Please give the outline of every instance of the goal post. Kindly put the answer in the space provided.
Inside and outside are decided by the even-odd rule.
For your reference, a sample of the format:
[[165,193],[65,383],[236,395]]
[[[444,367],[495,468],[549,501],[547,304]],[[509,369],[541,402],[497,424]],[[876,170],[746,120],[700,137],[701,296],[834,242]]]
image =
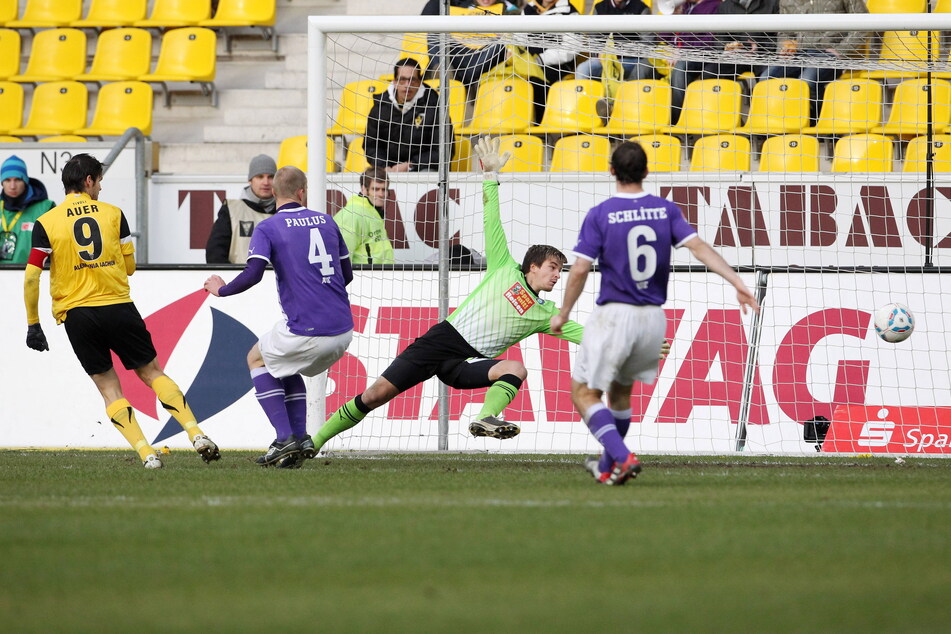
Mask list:
[[[518,262],[530,244],[545,243],[570,252],[586,210],[615,191],[606,164],[618,141],[635,138],[649,151],[648,191],[677,202],[701,236],[728,260],[764,301],[762,314],[742,316],[725,283],[677,251],[666,310],[672,351],[653,386],[634,386],[631,445],[644,452],[721,453],[946,453],[951,431],[951,367],[946,354],[951,338],[942,318],[951,231],[951,69],[941,31],[951,31],[951,14],[934,14],[641,16],[628,20],[590,16],[411,16],[309,17],[308,46],[308,178],[310,207],[334,212],[359,191],[359,173],[366,165],[366,115],[373,96],[387,90],[396,60],[414,55],[424,61],[426,89],[438,90],[440,129],[453,139],[452,149],[441,143],[438,170],[391,174],[384,221],[396,252],[396,265],[357,267],[350,294],[358,327],[353,345],[326,380],[326,396],[311,394],[312,426],[367,386],[410,341],[464,300],[484,274],[477,260],[483,250],[481,175],[470,148],[481,135],[499,135],[512,146],[514,170],[501,174],[501,214],[512,255]],[[570,404],[569,390],[574,345],[539,334],[505,353],[527,365],[530,377],[505,415],[522,426],[522,435],[506,442],[469,438],[465,427],[481,404],[482,393],[441,392],[435,379],[401,396],[328,445],[329,449],[594,452],[598,448]],[[699,64],[807,68],[815,59],[799,54],[780,59],[773,50],[735,53],[715,47],[687,51],[653,37],[625,41],[602,34],[778,32],[868,32],[868,44],[840,58],[822,60],[836,75],[817,89],[795,76],[760,81],[758,72],[709,79],[698,69],[674,107],[672,69],[683,60]],[[878,307],[894,301],[908,305],[917,321],[915,335],[897,346],[877,338],[871,318]],[[450,41],[473,51],[501,45],[506,55],[474,81],[461,82]],[[547,82],[540,49],[574,53],[565,78]],[[617,76],[625,58],[649,60],[650,79]],[[598,279],[594,274],[573,316],[583,324],[595,301]],[[833,420],[825,443],[809,439],[818,416]],[[599,60],[602,67],[591,80],[574,76],[584,60]],[[453,266],[449,260],[462,247],[476,265]],[[565,278],[544,298],[560,304]]]

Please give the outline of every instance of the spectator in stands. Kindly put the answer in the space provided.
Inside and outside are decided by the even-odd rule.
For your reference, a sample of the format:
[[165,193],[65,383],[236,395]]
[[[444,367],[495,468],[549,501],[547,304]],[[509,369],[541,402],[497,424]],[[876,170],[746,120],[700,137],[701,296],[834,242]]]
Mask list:
[[361,174],[359,195],[350,197],[346,205],[335,214],[334,218],[350,253],[351,264],[394,264],[393,247],[388,237],[384,221],[385,213],[385,205],[388,189],[388,173],[379,167],[370,167]]
[[[528,47],[528,53],[538,56],[538,61],[544,74],[545,81],[550,84],[562,79],[566,75],[573,72],[575,68],[577,52],[565,47],[570,45],[570,39],[562,35],[548,35],[548,39],[560,40],[559,45],[543,47]],[[578,14],[578,11],[569,0],[531,0],[522,8],[522,14],[528,16],[553,16]]]
[[[383,168],[388,172],[404,172],[435,171],[438,167],[439,156],[438,92],[422,83],[422,75],[419,63],[413,58],[405,58],[396,62],[394,69],[394,79],[388,90],[375,96],[373,105],[369,113],[364,141],[367,162],[373,167]],[[451,134],[447,155],[452,156],[453,142]]]
[[250,162],[248,176],[249,184],[244,189],[240,198],[227,200],[222,204],[206,245],[206,263],[233,263],[242,264],[247,261],[251,237],[255,226],[275,213],[275,200],[272,186],[273,178],[277,168],[274,159],[264,154],[256,155]]
[[[714,35],[725,53],[763,54],[773,51],[776,45],[776,33],[750,32],[737,32],[733,33],[718,33]],[[722,0],[717,10],[716,14],[727,15],[779,14],[780,0]],[[752,72],[758,76],[766,69],[762,67],[754,67],[750,64],[730,63],[709,63],[704,66],[704,78],[717,78],[721,77],[734,79],[743,73]]]
[[[648,15],[652,12],[649,7],[640,0],[601,0],[593,6],[593,15],[610,16]],[[618,60],[622,67],[625,80],[632,80],[651,79],[654,75],[654,70],[649,60],[641,57],[622,54],[618,54]],[[591,36],[597,44],[605,44],[609,36],[613,38],[614,43],[620,46],[636,44],[642,42],[649,42],[650,38],[646,34],[632,33],[614,33]],[[592,57],[578,66],[575,74],[577,79],[600,79],[603,68],[601,61],[596,57]]]
[[[686,88],[693,81],[700,78],[703,72],[705,61],[696,59],[680,59],[674,64],[669,77],[671,88],[672,103],[671,120],[676,121],[679,115],[684,99]],[[711,51],[718,49],[718,42],[713,34],[704,32],[690,33],[684,33],[668,34],[666,39],[671,40],[678,49],[694,52],[706,50]],[[716,13],[721,0],[686,0],[675,9],[675,14],[692,15],[708,15]]]
[[55,206],[47,197],[47,192],[42,182],[28,176],[26,165],[22,159],[14,155],[6,159],[0,167],[0,181],[2,181],[2,194],[0,194],[0,263],[26,263],[30,254],[32,233],[34,222],[44,213]]
[[[462,82],[469,91],[477,83],[483,74],[505,60],[509,54],[503,44],[469,45],[452,38],[447,47],[448,68],[453,72],[454,78]],[[493,15],[519,13],[518,7],[508,0],[451,0],[451,8],[457,9],[451,14]],[[440,54],[439,34],[430,34],[427,39],[430,62],[428,71],[432,72],[438,65]],[[440,6],[444,0],[428,0],[422,11],[422,15],[440,15]]]
[[[868,33],[859,31],[826,31],[822,32],[780,32],[777,52],[781,59],[789,60],[795,58],[801,61],[806,60],[815,63],[805,66],[771,65],[760,75],[760,79],[783,77],[800,78],[809,84],[811,97],[812,119],[815,120],[826,85],[838,77],[843,70],[826,65],[844,57],[862,56]],[[780,0],[780,14],[820,14],[869,13],[864,0]]]

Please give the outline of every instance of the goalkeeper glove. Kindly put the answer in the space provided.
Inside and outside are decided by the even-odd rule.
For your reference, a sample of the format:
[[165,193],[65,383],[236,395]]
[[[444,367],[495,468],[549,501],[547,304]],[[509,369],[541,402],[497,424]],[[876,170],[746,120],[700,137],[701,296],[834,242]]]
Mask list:
[[500,143],[499,137],[492,138],[484,137],[477,142],[474,150],[479,159],[485,180],[493,180],[498,181],[498,172],[508,161],[511,157],[511,153],[507,151],[503,155],[499,155]]
[[28,325],[28,331],[26,339],[27,346],[32,349],[38,351],[48,351],[49,348],[47,340],[40,323]]
[[671,347],[670,342],[665,338],[661,346],[660,353],[660,360],[666,359],[669,354]]

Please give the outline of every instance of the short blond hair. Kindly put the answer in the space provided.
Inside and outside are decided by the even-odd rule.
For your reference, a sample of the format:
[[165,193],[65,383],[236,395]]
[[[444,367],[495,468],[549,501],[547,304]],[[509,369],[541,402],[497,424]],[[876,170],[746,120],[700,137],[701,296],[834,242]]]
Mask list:
[[293,166],[285,166],[277,170],[274,177],[273,186],[275,196],[279,198],[287,198],[296,199],[296,193],[302,189],[306,189],[307,185],[307,178],[305,173],[298,168]]

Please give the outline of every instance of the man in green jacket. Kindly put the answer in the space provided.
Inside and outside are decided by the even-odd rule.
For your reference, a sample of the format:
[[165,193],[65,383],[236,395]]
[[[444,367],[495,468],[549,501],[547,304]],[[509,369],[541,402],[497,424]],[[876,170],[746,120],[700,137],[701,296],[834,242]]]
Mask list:
[[47,192],[43,183],[28,176],[26,166],[23,160],[14,155],[5,160],[0,168],[0,181],[2,181],[2,194],[0,194],[0,263],[26,263],[31,249],[31,239],[34,222],[44,213],[56,205],[47,198]]
[[384,222],[384,210],[388,189],[388,176],[384,169],[370,167],[361,174],[360,195],[351,197],[347,204],[335,214],[334,219],[338,226],[349,250],[352,264],[394,264],[393,248],[387,234]]

